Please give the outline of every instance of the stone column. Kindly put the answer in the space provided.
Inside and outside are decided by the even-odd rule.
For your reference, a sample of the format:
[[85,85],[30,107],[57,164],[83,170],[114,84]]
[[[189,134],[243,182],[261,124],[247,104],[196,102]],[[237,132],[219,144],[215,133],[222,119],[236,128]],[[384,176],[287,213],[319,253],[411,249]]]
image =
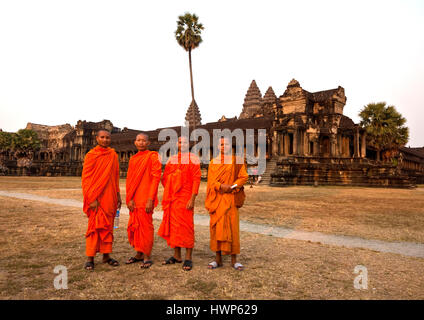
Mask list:
[[284,136],[284,154],[285,156],[289,155],[289,145],[290,141],[288,133],[285,133]]
[[314,141],[313,142],[313,154],[315,157],[319,156],[319,152],[320,152],[319,148],[319,144],[318,139]]
[[359,140],[359,128],[356,128],[354,135],[354,157],[358,158],[360,157]]
[[303,155],[306,156],[310,154],[309,149],[309,139],[308,135],[306,131],[303,131]]
[[299,146],[298,139],[298,131],[297,127],[294,131],[293,136],[293,153],[294,155],[298,155],[298,144]]
[[337,156],[339,156],[339,157],[343,155],[342,142],[342,138],[341,134],[337,134]]
[[329,151],[330,157],[332,157],[336,155],[336,149],[335,151],[336,143],[336,138],[334,134],[331,134],[329,138]]
[[273,133],[272,150],[272,155],[274,156],[278,155],[278,139],[279,139],[277,131],[274,131]]
[[364,131],[361,138],[362,138],[361,143],[361,157],[364,158],[366,157],[366,132]]

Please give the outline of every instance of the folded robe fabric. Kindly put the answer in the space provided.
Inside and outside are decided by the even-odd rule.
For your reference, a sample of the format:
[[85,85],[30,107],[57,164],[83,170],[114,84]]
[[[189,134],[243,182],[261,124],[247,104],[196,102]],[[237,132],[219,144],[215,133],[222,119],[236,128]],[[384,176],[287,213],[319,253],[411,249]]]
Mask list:
[[153,212],[147,213],[145,211],[146,204],[148,199],[153,199],[155,208],[158,204],[157,191],[160,180],[162,167],[160,162],[158,153],[154,151],[145,150],[147,151],[140,151],[130,158],[127,175],[126,188],[126,203],[128,204],[131,199],[135,204],[134,210],[130,212],[130,219],[129,217],[127,232],[130,245],[134,247],[137,252],[142,252],[149,257],[153,246],[154,230],[152,216]]
[[237,177],[235,177],[235,166],[236,164],[235,157],[232,158],[229,164],[225,164],[224,158],[218,157],[213,159],[209,165],[208,172],[208,177],[205,206],[210,214],[210,247],[213,252],[221,251],[222,254],[240,254],[239,225],[239,217],[238,210],[234,202],[234,194],[235,190],[231,193],[221,193],[220,188],[221,184],[225,184],[232,185],[237,184],[238,189],[248,181],[248,175],[244,163],[240,169]]
[[[113,148],[104,148],[97,146],[87,153],[84,160],[82,175],[83,203],[83,210],[88,217],[88,226],[86,234],[86,256],[95,256],[96,252],[106,253],[111,253],[113,240],[113,223],[117,208],[119,188],[119,164],[117,154]],[[98,205],[97,209],[92,209],[88,206],[97,199]]]
[[186,209],[187,204],[191,198],[192,194],[197,194],[200,183],[201,175],[199,158],[195,155],[190,153],[179,153],[171,157],[168,161],[162,178],[162,182],[164,189],[162,204],[163,214],[163,219],[158,231],[158,235],[165,239],[168,245],[172,248],[180,247],[185,248],[193,248],[195,240],[194,233],[194,223],[193,218],[194,210],[190,210]]

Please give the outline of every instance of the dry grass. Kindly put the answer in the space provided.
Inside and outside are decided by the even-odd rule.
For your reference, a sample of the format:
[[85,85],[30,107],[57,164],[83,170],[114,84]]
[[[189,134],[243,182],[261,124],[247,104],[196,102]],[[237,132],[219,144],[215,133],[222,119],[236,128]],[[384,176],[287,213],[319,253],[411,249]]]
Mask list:
[[[247,197],[245,205],[240,211],[240,219],[256,223],[267,224],[309,231],[317,231],[325,233],[346,235],[390,241],[403,241],[424,243],[424,185],[416,189],[395,189],[347,187],[311,187],[301,186],[281,188],[258,186],[251,188],[247,186],[246,191]],[[79,177],[0,177],[0,190],[11,190],[58,198],[70,198],[82,201],[82,193],[80,187],[81,182]],[[196,214],[206,214],[204,207],[206,188],[206,183],[202,182],[196,204]],[[125,198],[125,180],[120,180],[122,198]],[[161,201],[163,189],[160,185],[158,194]],[[157,209],[161,210],[160,204]]]
[[[171,254],[164,240],[156,237],[152,257],[155,263],[149,270],[141,270],[137,264],[126,265],[122,262],[134,253],[127,242],[125,226],[129,216],[121,216],[121,228],[116,232],[113,257],[121,261],[121,266],[115,268],[101,263],[98,255],[94,273],[83,270],[85,243],[84,235],[86,228],[87,219],[81,210],[16,199],[0,197],[0,299],[424,299],[424,259],[404,257],[399,255],[373,252],[369,250],[352,249],[277,238],[248,233],[241,233],[241,251],[240,260],[246,267],[245,271],[239,272],[230,268],[228,258],[224,260],[224,268],[207,271],[206,266],[214,257],[208,246],[209,234],[207,227],[196,227],[196,245],[194,255],[194,269],[190,272],[182,271],[181,265],[161,266],[160,262]],[[361,291],[353,289],[354,267],[360,264],[368,267],[369,289]],[[56,275],[52,271],[57,264],[68,267],[69,290],[56,290],[52,284]],[[155,231],[159,227],[156,220]]]

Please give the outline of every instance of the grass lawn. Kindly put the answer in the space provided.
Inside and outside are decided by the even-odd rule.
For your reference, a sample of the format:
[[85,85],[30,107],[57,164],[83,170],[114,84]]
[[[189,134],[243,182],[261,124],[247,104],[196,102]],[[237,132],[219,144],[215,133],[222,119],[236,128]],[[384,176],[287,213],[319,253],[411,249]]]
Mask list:
[[[127,214],[121,217],[121,227],[115,234],[114,252],[112,256],[120,261],[121,265],[115,268],[101,263],[101,257],[97,255],[95,270],[90,272],[83,269],[85,246],[86,216],[79,210],[31,201],[0,197],[0,299],[424,299],[424,259],[405,257],[400,255],[374,252],[370,250],[352,249],[293,240],[289,240],[242,232],[240,261],[247,267],[242,273],[231,268],[229,258],[224,259],[224,267],[210,271],[205,266],[215,257],[209,248],[209,228],[196,226],[196,245],[193,258],[194,268],[191,272],[182,271],[181,264],[162,266],[160,262],[171,255],[171,249],[167,248],[164,240],[156,236],[152,256],[155,263],[150,269],[141,270],[137,264],[125,265],[124,261],[134,253],[128,243],[126,232]],[[365,265],[368,270],[368,290],[354,290],[353,282],[356,275],[353,271],[356,265]],[[52,284],[57,275],[53,271],[58,264],[68,267],[68,290],[56,290]],[[159,221],[155,221],[156,232]]]
[[[424,185],[414,189],[398,189],[322,186],[318,187],[298,186],[279,188],[264,186],[245,187],[247,198],[244,206],[240,211],[240,219],[256,223],[286,227],[309,231],[315,231],[332,234],[347,235],[389,241],[403,241],[424,243]],[[82,201],[81,180],[77,177],[0,177],[0,190],[10,190],[29,193],[57,198],[70,198]],[[196,202],[195,213],[200,214],[207,214],[204,205],[206,189],[206,183],[202,182]],[[125,180],[121,180],[121,191],[123,199],[125,198]],[[160,185],[158,195],[160,201],[164,190]],[[157,209],[161,210],[160,204]]]

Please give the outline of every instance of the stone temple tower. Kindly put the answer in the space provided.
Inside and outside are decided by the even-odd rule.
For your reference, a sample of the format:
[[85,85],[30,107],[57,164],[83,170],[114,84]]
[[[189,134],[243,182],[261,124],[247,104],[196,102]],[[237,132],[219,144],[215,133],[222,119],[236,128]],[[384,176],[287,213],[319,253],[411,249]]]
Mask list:
[[251,83],[249,88],[246,94],[243,106],[243,109],[240,115],[239,119],[243,119],[255,117],[254,116],[259,113],[262,113],[262,104],[263,102],[261,93],[254,79]]
[[187,111],[185,119],[189,124],[189,127],[196,127],[201,125],[201,117],[199,109],[195,100],[192,100],[192,101]]

